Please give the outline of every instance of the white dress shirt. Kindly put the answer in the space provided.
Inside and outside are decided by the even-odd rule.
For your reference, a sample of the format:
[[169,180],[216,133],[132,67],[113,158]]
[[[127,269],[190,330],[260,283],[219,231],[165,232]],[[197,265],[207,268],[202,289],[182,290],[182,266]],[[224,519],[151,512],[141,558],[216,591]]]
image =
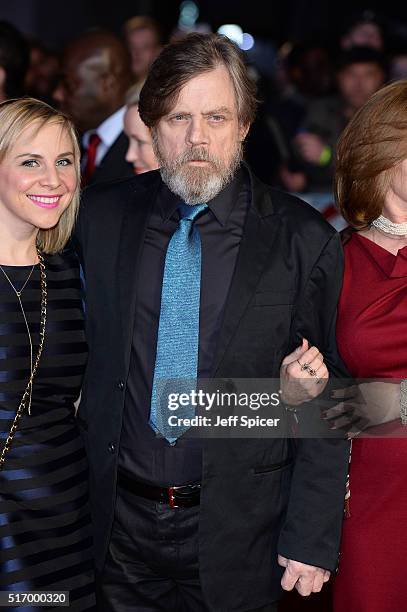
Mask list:
[[[89,130],[83,134],[82,141],[83,150],[86,151],[89,143],[90,136],[95,133],[100,137],[101,141],[97,149],[96,158],[95,162],[97,167],[109,149],[113,144],[123,130],[123,121],[126,110],[126,106],[123,106],[118,110],[106,119],[95,129]],[[81,161],[82,168],[84,168],[86,164],[86,152]]]

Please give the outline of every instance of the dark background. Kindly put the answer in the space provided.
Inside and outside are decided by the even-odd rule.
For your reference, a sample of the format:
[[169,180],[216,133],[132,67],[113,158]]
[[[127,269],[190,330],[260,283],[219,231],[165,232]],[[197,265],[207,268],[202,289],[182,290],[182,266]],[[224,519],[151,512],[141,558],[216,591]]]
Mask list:
[[[288,40],[294,41],[322,34],[327,41],[336,41],[344,22],[354,13],[364,9],[370,9],[382,16],[385,26],[394,33],[399,34],[407,50],[407,9],[401,0],[350,2],[338,0],[194,0],[200,9],[199,22],[207,22],[215,32],[221,24],[236,23],[255,37],[271,40],[277,46]],[[68,41],[91,27],[105,27],[120,35],[123,23],[130,17],[136,15],[151,15],[161,24],[166,38],[177,25],[181,0],[117,0],[100,2],[96,0],[16,0],[0,0],[0,19],[10,22],[28,37],[37,39],[55,51],[61,50]],[[280,608],[280,612],[330,612],[329,584],[321,595],[303,599],[294,592],[286,596]],[[263,46],[260,50],[267,62],[269,58]]]
[[[314,32],[323,32],[328,36],[335,36],[341,24],[346,17],[358,9],[370,8],[383,15],[385,19],[394,24],[400,21],[407,22],[407,10],[402,2],[387,1],[383,2],[344,2],[325,0],[196,0],[200,10],[199,21],[207,21],[215,31],[222,23],[236,23],[242,26],[244,30],[256,36],[268,38],[280,43],[287,39],[299,39],[308,36]],[[45,44],[56,49],[61,48],[65,42],[89,27],[100,26],[107,27],[118,33],[124,21],[129,17],[139,14],[147,14],[156,18],[162,25],[166,34],[170,33],[177,23],[179,12],[180,0],[116,0],[112,2],[99,2],[95,0],[70,0],[66,2],[58,2],[54,0],[0,0],[0,19],[9,21],[24,33],[41,40]]]

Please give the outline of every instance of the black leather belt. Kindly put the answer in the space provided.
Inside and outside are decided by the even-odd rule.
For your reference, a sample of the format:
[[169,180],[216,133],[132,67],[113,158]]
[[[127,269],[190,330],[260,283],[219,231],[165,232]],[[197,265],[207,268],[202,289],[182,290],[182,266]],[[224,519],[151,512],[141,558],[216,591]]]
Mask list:
[[182,507],[192,507],[200,504],[200,494],[201,484],[194,484],[182,486],[162,487],[158,487],[139,482],[119,471],[118,476],[118,485],[125,490],[138,496],[164,504],[168,504],[171,508]]

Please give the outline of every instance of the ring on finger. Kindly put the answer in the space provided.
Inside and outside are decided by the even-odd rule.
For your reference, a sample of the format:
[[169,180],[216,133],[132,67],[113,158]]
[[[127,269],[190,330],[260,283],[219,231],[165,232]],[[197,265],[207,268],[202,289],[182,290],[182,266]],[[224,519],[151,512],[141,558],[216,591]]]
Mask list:
[[316,384],[320,384],[322,382],[323,378],[323,377],[318,375],[318,371],[325,366],[324,362],[323,362],[318,366],[320,367],[315,368],[316,375],[317,381],[316,379]]
[[307,362],[301,363],[297,358],[296,362],[300,365],[301,369],[301,371],[308,371],[310,367],[310,364]]
[[[323,380],[323,377],[320,377],[318,374],[318,370],[312,369],[311,367],[312,372],[310,371],[308,372],[312,375],[311,376],[315,377],[316,380],[315,381],[316,384],[320,384]],[[320,369],[319,367],[318,369]]]

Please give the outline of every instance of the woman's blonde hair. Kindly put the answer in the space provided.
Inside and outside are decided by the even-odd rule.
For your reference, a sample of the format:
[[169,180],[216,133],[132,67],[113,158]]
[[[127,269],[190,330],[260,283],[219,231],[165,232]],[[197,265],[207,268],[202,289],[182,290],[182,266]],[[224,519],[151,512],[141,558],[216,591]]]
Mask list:
[[127,90],[125,98],[125,102],[127,107],[136,106],[138,106],[139,102],[140,94],[140,87],[138,84],[134,84],[136,85],[133,85]]
[[80,196],[80,151],[75,128],[67,116],[42,101],[30,98],[8,100],[0,104],[0,164],[6,156],[20,134],[28,127],[38,124],[38,131],[48,123],[57,124],[69,135],[72,143],[74,155],[74,162],[77,179],[77,186],[70,204],[62,214],[56,226],[49,229],[40,229],[37,238],[37,245],[42,252],[50,254],[61,251],[66,244],[73,230],[79,206]]
[[338,142],[336,157],[335,197],[343,216],[350,225],[357,229],[363,229],[381,214],[386,194],[389,188],[390,182],[400,163],[407,158],[407,80],[401,80],[393,83],[379,90],[369,100],[354,116],[343,132]]

